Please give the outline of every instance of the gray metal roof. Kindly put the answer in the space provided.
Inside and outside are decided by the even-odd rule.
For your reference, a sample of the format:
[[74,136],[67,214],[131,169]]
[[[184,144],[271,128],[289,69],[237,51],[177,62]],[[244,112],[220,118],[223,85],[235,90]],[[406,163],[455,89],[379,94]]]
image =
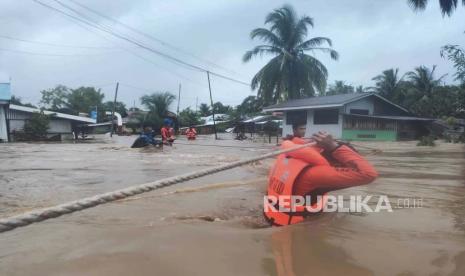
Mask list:
[[408,113],[408,110],[398,105],[375,93],[352,93],[350,94],[344,94],[325,96],[314,97],[302,99],[290,100],[289,101],[270,106],[264,108],[263,111],[267,112],[270,111],[277,111],[309,109],[322,108],[335,107],[339,107],[351,102],[353,102],[366,97],[374,96]]
[[264,108],[264,111],[274,111],[294,109],[298,109],[302,107],[309,107],[311,108],[324,107],[341,106],[345,104],[356,100],[362,98],[373,95],[375,93],[352,93],[350,94],[342,94],[326,96],[311,97],[309,98],[291,100],[281,103],[270,106]]

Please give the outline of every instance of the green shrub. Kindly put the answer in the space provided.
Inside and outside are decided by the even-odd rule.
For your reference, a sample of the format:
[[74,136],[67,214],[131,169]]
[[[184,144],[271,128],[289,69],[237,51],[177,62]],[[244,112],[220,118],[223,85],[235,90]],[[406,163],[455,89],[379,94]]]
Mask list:
[[422,136],[417,144],[417,146],[434,146],[436,145],[434,140],[435,140],[433,136],[429,135],[430,136]]

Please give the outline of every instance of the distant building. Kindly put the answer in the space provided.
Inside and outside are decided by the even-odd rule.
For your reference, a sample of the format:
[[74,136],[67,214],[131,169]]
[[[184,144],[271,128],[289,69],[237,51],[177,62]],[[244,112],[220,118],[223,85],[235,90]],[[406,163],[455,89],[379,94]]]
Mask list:
[[6,114],[11,97],[10,83],[0,83],[0,142],[7,142],[8,140],[8,125],[7,121]]
[[[215,114],[215,123],[217,124],[227,122],[230,120],[230,116],[227,114]],[[202,117],[200,119],[205,122],[204,123],[203,125],[213,125],[213,115],[208,115],[210,116]]]
[[66,139],[72,139],[74,138],[73,134],[81,125],[96,122],[96,120],[91,118],[72,115],[34,108],[10,104],[6,109],[6,120],[9,138],[4,141],[15,141],[15,133],[22,131],[27,120],[30,119],[34,112],[44,112],[44,114],[51,116],[47,136],[51,137],[53,136],[57,137],[61,140]]
[[306,136],[309,136],[318,131],[326,131],[332,134],[336,138],[340,138],[350,140],[379,140],[390,141],[416,139],[424,135],[429,134],[432,122],[436,119],[415,117],[408,110],[394,103],[375,93],[353,93],[328,96],[324,96],[292,100],[263,108],[267,112],[274,112],[278,111],[284,113],[283,128],[283,136],[292,134],[292,124],[297,123],[301,123],[306,124],[307,128]]

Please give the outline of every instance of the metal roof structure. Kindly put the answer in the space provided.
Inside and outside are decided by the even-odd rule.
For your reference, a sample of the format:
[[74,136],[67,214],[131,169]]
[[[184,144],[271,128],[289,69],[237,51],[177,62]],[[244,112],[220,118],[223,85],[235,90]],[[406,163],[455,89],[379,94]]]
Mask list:
[[403,111],[408,112],[406,109],[392,102],[381,96],[376,93],[352,93],[348,94],[342,94],[326,96],[311,97],[309,98],[291,100],[266,107],[262,110],[266,112],[275,111],[299,110],[304,109],[314,109],[318,108],[339,107],[343,106],[346,104],[368,97],[373,96],[378,98],[394,106],[403,110]]
[[56,112],[53,111],[43,110],[37,108],[33,108],[29,107],[10,104],[9,109],[14,111],[18,111],[30,113],[37,112],[42,112],[46,115],[50,115],[57,118],[66,119],[79,122],[92,123],[96,123],[96,120],[91,118],[73,115]]

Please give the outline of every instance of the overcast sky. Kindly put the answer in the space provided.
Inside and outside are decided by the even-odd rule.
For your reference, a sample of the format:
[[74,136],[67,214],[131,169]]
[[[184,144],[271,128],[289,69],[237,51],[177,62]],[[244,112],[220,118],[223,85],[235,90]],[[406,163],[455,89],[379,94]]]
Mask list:
[[[157,50],[196,65],[248,83],[253,76],[270,58],[265,56],[244,64],[241,56],[259,42],[250,40],[249,34],[252,29],[263,26],[265,15],[288,2],[294,6],[299,15],[308,15],[314,19],[315,27],[309,33],[309,37],[324,36],[331,38],[335,48],[340,54],[340,61],[333,61],[321,54],[316,55],[329,69],[329,81],[342,80],[354,85],[371,86],[373,77],[386,69],[398,67],[403,73],[421,65],[437,65],[438,75],[454,73],[451,63],[439,56],[440,47],[445,44],[456,44],[465,45],[465,9],[461,7],[450,17],[442,17],[436,0],[431,1],[426,11],[415,14],[409,7],[406,0],[299,0],[294,1],[252,0],[74,0],[176,47],[179,51],[140,35],[81,9],[80,11],[100,22]],[[99,86],[106,95],[105,100],[112,100],[116,81],[121,83],[118,98],[129,106],[140,106],[139,97],[152,91],[169,91],[177,95],[179,83],[182,84],[181,109],[189,106],[194,109],[197,102],[209,102],[206,74],[179,65],[108,34],[76,23],[70,18],[42,6],[31,0],[0,0],[0,82],[11,80],[13,94],[22,98],[26,102],[38,103],[41,96],[40,91],[61,84],[74,88],[81,86]],[[212,76],[213,100],[236,106],[247,96],[257,94],[248,87]],[[60,45],[56,46],[5,39],[4,36],[13,38]],[[39,0],[60,9],[66,9],[52,0]],[[78,9],[70,0],[60,0]],[[452,82],[452,77],[447,77],[446,82]]]

